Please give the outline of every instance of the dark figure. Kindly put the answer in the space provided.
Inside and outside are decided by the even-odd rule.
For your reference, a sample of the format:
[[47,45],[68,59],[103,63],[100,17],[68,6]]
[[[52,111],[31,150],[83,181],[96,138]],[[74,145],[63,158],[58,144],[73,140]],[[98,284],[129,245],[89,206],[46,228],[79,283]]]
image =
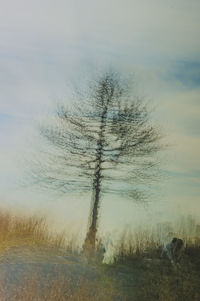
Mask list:
[[161,257],[162,258],[166,256],[167,256],[172,264],[177,264],[182,254],[183,246],[183,240],[178,238],[173,238],[171,242],[165,246],[162,252]]

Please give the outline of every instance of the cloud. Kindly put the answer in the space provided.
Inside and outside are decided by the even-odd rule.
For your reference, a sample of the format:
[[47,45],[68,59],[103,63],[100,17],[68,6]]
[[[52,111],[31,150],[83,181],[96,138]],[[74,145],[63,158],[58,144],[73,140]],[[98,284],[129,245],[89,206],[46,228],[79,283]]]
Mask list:
[[166,75],[166,79],[170,81],[178,81],[182,84],[185,89],[189,88],[190,89],[199,88],[200,86],[200,61],[196,61],[187,59],[189,60],[187,60],[177,61],[172,64],[171,69]]
[[166,91],[157,97],[158,109],[159,120],[162,120],[162,124],[163,124],[170,134],[180,134],[186,137],[193,136],[193,140],[195,137],[198,139],[200,132],[199,133],[200,123],[200,119],[199,115],[200,109],[200,104],[199,100],[200,90],[199,88],[191,90],[186,90],[181,86],[179,86],[179,92],[178,89],[170,91],[170,85],[168,85],[168,91]]

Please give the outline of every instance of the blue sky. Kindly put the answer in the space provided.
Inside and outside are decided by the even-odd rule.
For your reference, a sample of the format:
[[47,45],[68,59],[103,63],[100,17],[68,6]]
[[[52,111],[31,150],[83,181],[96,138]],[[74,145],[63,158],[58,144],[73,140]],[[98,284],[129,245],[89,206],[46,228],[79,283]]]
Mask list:
[[[151,100],[157,109],[155,116],[167,134],[166,139],[170,146],[163,156],[165,156],[163,168],[171,177],[159,186],[161,202],[156,201],[156,205],[149,208],[150,214],[161,212],[164,219],[165,212],[178,214],[176,210],[200,214],[200,178],[200,160],[199,156],[200,144],[200,44],[199,36],[200,26],[200,0],[166,0],[111,0],[107,1],[77,0],[46,0],[40,1],[10,0],[6,1],[0,1],[0,163],[0,194],[2,204],[38,209],[42,199],[46,198],[43,208],[50,197],[30,190],[22,191],[13,184],[22,174],[17,162],[23,151],[27,151],[27,141],[33,133],[33,122],[52,111],[56,101],[67,99],[69,88],[82,83],[85,78],[95,76],[96,70],[100,72],[108,66],[113,66],[125,74],[134,74],[137,93]],[[131,210],[129,206],[120,206],[120,210],[116,214],[116,222],[120,211],[131,220],[135,209]],[[64,207],[70,208],[70,202],[60,203]],[[76,209],[71,207],[72,216],[76,216]],[[48,208],[56,211],[52,201]]]

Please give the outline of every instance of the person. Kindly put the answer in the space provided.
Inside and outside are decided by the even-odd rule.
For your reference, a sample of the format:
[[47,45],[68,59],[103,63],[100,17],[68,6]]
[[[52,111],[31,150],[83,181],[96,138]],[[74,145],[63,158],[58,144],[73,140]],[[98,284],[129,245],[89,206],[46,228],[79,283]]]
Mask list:
[[98,240],[100,241],[97,241],[96,258],[99,262],[103,262],[104,256],[104,255],[106,251],[105,247],[102,241],[103,240]]
[[167,256],[172,264],[177,264],[182,254],[183,245],[183,240],[178,238],[174,237],[171,242],[166,245],[163,250],[161,254],[161,258],[163,258]]

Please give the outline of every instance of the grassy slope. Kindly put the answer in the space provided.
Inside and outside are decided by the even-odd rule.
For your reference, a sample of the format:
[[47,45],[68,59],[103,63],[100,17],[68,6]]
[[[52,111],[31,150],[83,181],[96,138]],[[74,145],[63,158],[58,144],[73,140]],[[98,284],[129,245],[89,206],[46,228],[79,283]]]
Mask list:
[[[0,251],[1,259],[0,263],[1,267],[0,280],[0,300],[27,301],[36,300],[40,301],[44,300],[101,301],[122,300],[133,301],[152,301],[156,300],[161,301],[188,301],[192,300],[196,301],[200,300],[200,241],[198,233],[193,230],[198,228],[194,222],[192,228],[190,220],[190,234],[188,231],[188,225],[181,227],[183,233],[177,232],[177,236],[183,238],[186,244],[183,256],[178,267],[171,266],[167,260],[159,260],[160,251],[158,249],[159,242],[156,238],[158,234],[154,235],[147,231],[143,232],[139,232],[135,235],[129,233],[129,237],[123,236],[119,245],[116,247],[118,251],[116,255],[115,262],[111,265],[87,264],[83,261],[73,261],[72,256],[72,241],[66,241],[63,235],[52,235],[48,230],[48,225],[43,218],[19,216],[15,216],[8,213],[0,213]],[[32,270],[25,272],[25,278],[18,279],[18,284],[9,288],[9,282],[2,268],[7,268],[5,262],[12,263],[13,275],[18,267],[17,263],[21,263],[29,262],[40,263],[40,265],[32,265]],[[47,263],[53,267],[56,277],[51,277],[41,272],[41,264]],[[64,273],[64,269],[68,270],[73,265],[76,271],[78,269],[85,272],[74,278]],[[94,272],[94,277],[87,277],[91,271]],[[12,297],[8,297],[8,292],[12,293]],[[59,265],[62,269],[58,269]]]
[[[67,240],[63,234],[51,234],[48,230],[48,226],[44,218],[20,216],[16,216],[9,213],[0,213],[0,301],[29,301],[33,300],[42,301],[61,300],[82,301],[107,301],[114,300],[116,296],[121,296],[111,277],[106,276],[98,265],[91,263],[87,263],[85,259],[72,252],[73,246],[73,240]],[[125,300],[122,296],[119,300]]]
[[192,300],[196,301],[200,300],[200,246],[190,245],[192,246],[187,246],[181,259],[178,266],[172,266],[167,259],[161,260],[153,256],[145,254],[145,259],[140,253],[140,256],[134,254],[128,257],[124,256],[122,260],[119,258],[115,264],[110,267],[110,273],[116,273],[117,270],[121,276],[122,286],[129,297],[128,300],[147,301],[188,301]]
[[190,300],[200,301],[200,227],[191,216],[178,222],[171,230],[171,236],[182,238],[185,244],[182,256],[179,263],[175,266],[171,265],[168,259],[160,259],[161,250],[159,247],[161,243],[160,239],[163,235],[159,229],[156,229],[152,232],[148,230],[142,231],[137,231],[135,236],[132,232],[123,236],[118,246],[118,253],[116,257],[115,263],[111,268],[113,271],[120,270],[124,276],[122,280],[127,293],[129,292],[130,300],[147,301],[192,301]]

